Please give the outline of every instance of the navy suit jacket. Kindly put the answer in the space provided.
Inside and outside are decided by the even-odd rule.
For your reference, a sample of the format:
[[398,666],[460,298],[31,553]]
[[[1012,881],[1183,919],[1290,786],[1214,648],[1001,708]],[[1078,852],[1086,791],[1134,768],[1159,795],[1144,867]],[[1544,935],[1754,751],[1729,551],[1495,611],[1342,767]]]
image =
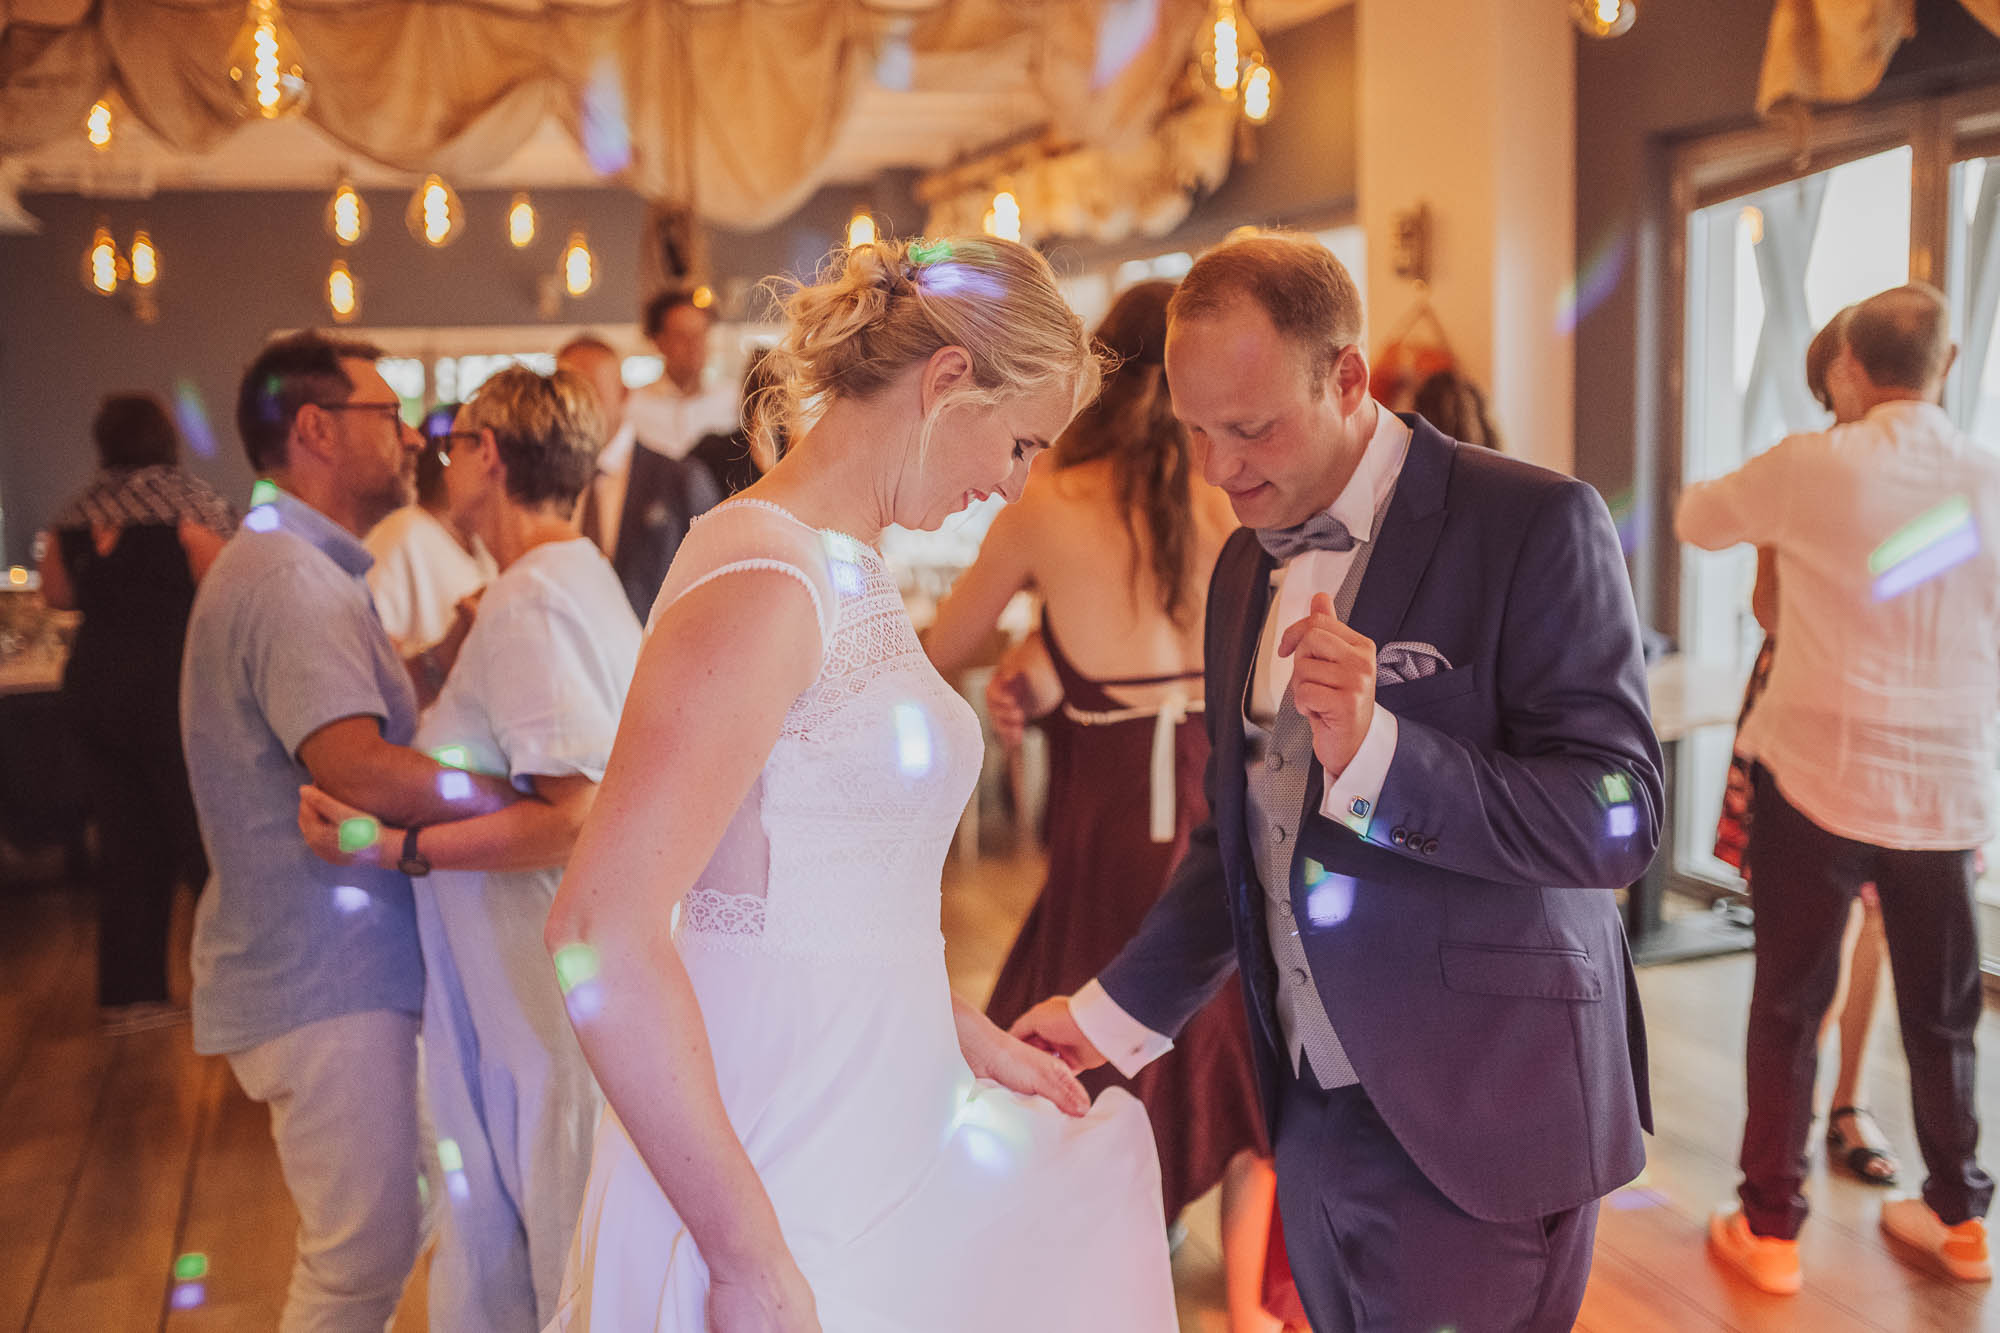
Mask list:
[[[1436,645],[1454,669],[1377,689],[1378,703],[1398,718],[1399,742],[1366,838],[1319,815],[1323,774],[1314,763],[1287,889],[1320,996],[1368,1097],[1423,1174],[1469,1215],[1513,1222],[1573,1208],[1631,1181],[1645,1162],[1641,1130],[1651,1128],[1642,1016],[1614,889],[1638,881],[1658,846],[1662,815],[1661,757],[1651,724],[1638,624],[1619,543],[1604,502],[1588,484],[1445,437],[1421,418],[1405,417],[1414,435],[1349,622],[1377,644],[1408,640]],[[1268,1116],[1274,1114],[1282,1056],[1262,893],[1246,831],[1244,709],[1274,564],[1247,528],[1227,542],[1210,582],[1205,651],[1211,821],[1199,829],[1161,900],[1099,981],[1118,1004],[1152,1029],[1172,1035],[1239,969]]]

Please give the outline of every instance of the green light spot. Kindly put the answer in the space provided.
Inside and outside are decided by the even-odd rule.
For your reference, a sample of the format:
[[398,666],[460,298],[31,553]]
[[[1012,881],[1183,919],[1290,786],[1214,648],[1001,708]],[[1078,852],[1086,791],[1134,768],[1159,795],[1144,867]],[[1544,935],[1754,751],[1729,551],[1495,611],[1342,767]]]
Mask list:
[[432,758],[441,765],[462,770],[469,768],[469,753],[463,745],[446,745],[432,751]]
[[1309,887],[1317,884],[1326,877],[1327,872],[1323,864],[1309,858],[1303,863],[1303,882]]
[[597,952],[592,946],[578,942],[566,945],[557,950],[553,956],[561,990],[566,995],[579,985],[592,980],[599,974],[599,961]]
[[338,844],[342,853],[351,855],[374,845],[380,838],[380,823],[371,816],[357,816],[342,821],[338,830]]
[[441,1166],[446,1173],[463,1171],[464,1163],[461,1149],[454,1139],[445,1138],[438,1140],[437,1147],[438,1158]]
[[267,478],[263,478],[256,481],[250,494],[250,507],[256,507],[274,502],[280,496],[280,489],[275,482]]
[[949,239],[930,240],[920,239],[910,243],[907,253],[911,262],[919,266],[925,266],[952,257],[953,248]]
[[1971,522],[1971,505],[1967,498],[1960,496],[1949,500],[1916,518],[1878,547],[1869,557],[1870,572],[1877,575],[1901,563],[1915,553],[1937,543]]
[[421,1207],[428,1207],[430,1195],[430,1189],[427,1178],[421,1172],[417,1178],[417,1188]]
[[180,1255],[175,1262],[173,1272],[176,1281],[188,1281],[199,1280],[205,1277],[208,1271],[208,1260],[205,1253],[191,1252]]
[[1631,799],[1631,789],[1629,779],[1623,773],[1612,773],[1605,776],[1601,783],[1601,793],[1605,801],[1610,804],[1629,803]]

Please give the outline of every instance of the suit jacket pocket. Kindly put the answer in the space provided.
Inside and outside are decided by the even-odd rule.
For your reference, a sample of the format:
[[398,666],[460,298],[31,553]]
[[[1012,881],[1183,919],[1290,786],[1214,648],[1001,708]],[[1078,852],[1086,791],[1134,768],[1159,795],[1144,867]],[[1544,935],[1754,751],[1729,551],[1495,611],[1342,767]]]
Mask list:
[[1421,709],[1439,701],[1457,697],[1472,691],[1477,684],[1475,670],[1463,666],[1427,677],[1377,686],[1376,699],[1388,711],[1399,714]]
[[1446,943],[1439,944],[1443,981],[1447,988],[1464,993],[1595,1002],[1602,999],[1602,980],[1587,953],[1580,950],[1522,948]]

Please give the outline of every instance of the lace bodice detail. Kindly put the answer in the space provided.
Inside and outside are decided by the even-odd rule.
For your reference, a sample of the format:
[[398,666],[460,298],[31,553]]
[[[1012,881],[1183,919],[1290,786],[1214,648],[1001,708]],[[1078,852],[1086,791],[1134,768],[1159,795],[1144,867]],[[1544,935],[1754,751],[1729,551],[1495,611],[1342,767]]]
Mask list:
[[812,593],[823,629],[821,670],[788,711],[779,739],[711,861],[681,906],[677,932],[684,945],[718,945],[753,951],[847,959],[941,948],[939,884],[943,858],[979,771],[983,748],[976,715],[928,664],[889,571],[876,551],[849,536],[810,529],[776,506],[738,499],[696,523],[661,593],[662,607],[696,587],[740,570],[763,568],[799,579]]

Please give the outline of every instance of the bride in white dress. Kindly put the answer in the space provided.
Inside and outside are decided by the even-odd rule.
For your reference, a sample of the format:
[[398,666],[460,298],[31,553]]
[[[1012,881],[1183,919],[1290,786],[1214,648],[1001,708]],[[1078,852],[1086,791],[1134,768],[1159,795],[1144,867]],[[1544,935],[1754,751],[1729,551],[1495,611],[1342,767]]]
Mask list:
[[553,1329],[690,1333],[1169,1333],[1176,1327],[1153,1141],[1140,1104],[1119,1089],[1090,1102],[1058,1058],[1015,1041],[949,993],[940,928],[940,865],[982,760],[974,714],[927,664],[875,542],[888,524],[930,529],[981,496],[1017,497],[1033,461],[1096,390],[1099,365],[1040,257],[1010,242],[981,238],[857,246],[787,302],[788,332],[776,355],[783,383],[760,415],[803,430],[768,477],[694,525],[662,589],[597,803],[571,859],[546,930],[581,1044],[608,1100]]

